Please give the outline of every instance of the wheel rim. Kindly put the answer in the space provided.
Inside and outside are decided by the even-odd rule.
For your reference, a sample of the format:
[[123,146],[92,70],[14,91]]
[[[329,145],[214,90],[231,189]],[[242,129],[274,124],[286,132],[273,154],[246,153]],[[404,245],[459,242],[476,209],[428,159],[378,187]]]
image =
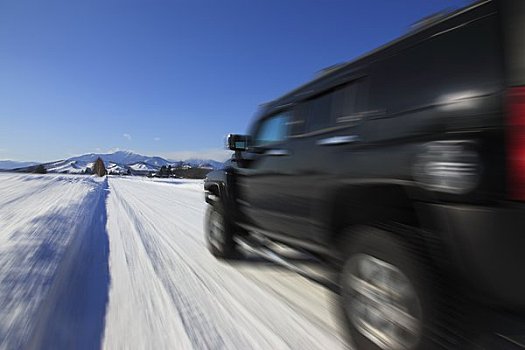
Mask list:
[[208,239],[210,244],[218,250],[224,242],[224,227],[222,215],[219,214],[216,210],[212,210],[210,214],[209,222],[208,235]]
[[412,349],[418,344],[422,333],[421,310],[420,302],[414,287],[404,273],[393,265],[367,254],[358,254],[349,260],[344,269],[343,294],[346,315],[355,328],[362,334],[382,349]]

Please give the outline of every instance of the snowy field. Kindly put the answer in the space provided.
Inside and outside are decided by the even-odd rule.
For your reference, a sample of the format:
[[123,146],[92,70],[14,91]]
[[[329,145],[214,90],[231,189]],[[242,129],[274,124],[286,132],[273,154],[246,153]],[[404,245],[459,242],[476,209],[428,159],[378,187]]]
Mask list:
[[219,262],[207,252],[203,234],[204,201],[201,181],[111,177],[107,179],[69,175],[21,175],[3,173],[0,179],[0,349],[335,349],[343,349],[344,343],[334,316],[333,295],[323,286],[270,263],[251,257],[235,262]]

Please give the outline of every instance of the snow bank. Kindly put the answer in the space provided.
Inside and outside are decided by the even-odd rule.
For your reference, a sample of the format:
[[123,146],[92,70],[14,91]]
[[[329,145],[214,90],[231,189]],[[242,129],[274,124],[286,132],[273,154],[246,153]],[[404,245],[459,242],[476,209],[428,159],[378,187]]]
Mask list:
[[[80,348],[98,347],[102,336],[109,275],[106,267],[105,277],[103,264],[107,264],[107,235],[105,231],[105,200],[107,181],[93,177],[64,175],[22,175],[0,174],[0,278],[0,349],[32,348]],[[87,287],[88,281],[101,290],[94,293],[94,289]],[[99,264],[95,273],[88,267],[93,263]],[[88,246],[94,243],[98,245],[94,254]],[[106,240],[104,252],[104,235]]]

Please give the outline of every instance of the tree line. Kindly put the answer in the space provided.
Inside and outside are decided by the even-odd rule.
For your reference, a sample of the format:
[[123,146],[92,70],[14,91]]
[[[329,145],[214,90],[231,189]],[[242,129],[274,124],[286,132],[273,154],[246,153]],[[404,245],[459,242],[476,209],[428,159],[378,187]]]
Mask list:
[[[147,175],[150,176],[161,177],[163,178],[172,177],[196,179],[201,179],[206,177],[206,175],[212,170],[205,168],[198,168],[179,166],[173,167],[170,165],[163,165],[157,172]],[[88,175],[92,174],[101,177],[107,175],[108,172],[102,159],[99,156],[94,163],[92,168],[86,168],[83,173]],[[40,164],[31,168],[30,172],[38,174],[46,174],[48,169],[42,164]],[[132,170],[128,168],[126,175],[132,175]]]

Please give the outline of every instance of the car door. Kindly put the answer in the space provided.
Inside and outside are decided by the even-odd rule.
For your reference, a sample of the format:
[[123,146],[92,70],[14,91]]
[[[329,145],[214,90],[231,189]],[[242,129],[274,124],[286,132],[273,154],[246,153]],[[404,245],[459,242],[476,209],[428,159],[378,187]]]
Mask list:
[[238,194],[238,204],[243,213],[248,225],[258,228],[263,232],[288,235],[293,229],[293,224],[296,218],[291,205],[291,196],[293,192],[295,171],[294,166],[295,149],[293,143],[289,138],[289,124],[291,117],[291,110],[278,112],[263,118],[257,124],[251,138],[251,144],[248,151],[243,153],[244,162],[237,170]]
[[304,230],[298,232],[302,241],[309,241],[313,243],[322,243],[327,241],[325,236],[329,232],[332,207],[332,199],[336,196],[342,177],[352,176],[359,173],[359,166],[363,153],[359,150],[363,143],[363,133],[362,122],[370,112],[366,111],[367,89],[366,78],[359,78],[331,88],[298,104],[296,118],[304,122],[305,126],[300,132],[293,132],[291,137],[294,141],[296,150],[295,157],[295,192],[302,198],[296,198],[297,202],[302,204],[300,209]]

